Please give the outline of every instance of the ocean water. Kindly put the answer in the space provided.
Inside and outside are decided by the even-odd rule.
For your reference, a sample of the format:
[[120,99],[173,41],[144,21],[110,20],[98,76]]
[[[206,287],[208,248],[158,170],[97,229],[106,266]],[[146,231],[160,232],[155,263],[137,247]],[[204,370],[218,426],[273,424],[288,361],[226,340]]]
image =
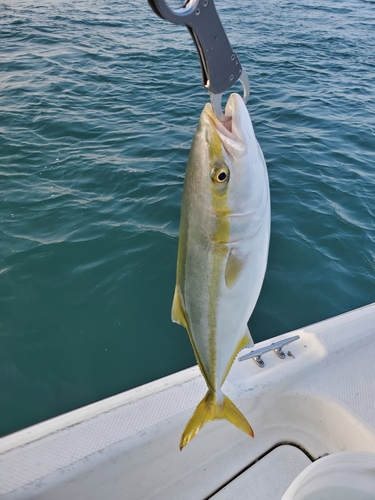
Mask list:
[[[169,320],[174,286],[182,184],[190,146],[199,115],[209,95],[202,86],[196,50],[185,28],[160,20],[144,1],[86,0],[0,0],[0,436],[195,364],[186,331]],[[252,91],[247,105],[269,169],[272,209],[272,232],[268,268],[262,292],[249,324],[256,342],[375,301],[375,2],[356,0],[253,0],[216,0],[216,5],[230,40],[250,78]]]

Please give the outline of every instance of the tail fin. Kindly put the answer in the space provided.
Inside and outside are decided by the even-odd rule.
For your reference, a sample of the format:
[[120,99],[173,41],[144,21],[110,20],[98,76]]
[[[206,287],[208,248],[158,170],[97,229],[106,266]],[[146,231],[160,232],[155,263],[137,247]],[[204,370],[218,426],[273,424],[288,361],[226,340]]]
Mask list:
[[252,437],[254,437],[253,431],[250,425],[242,413],[238,409],[230,399],[223,394],[223,401],[219,403],[214,392],[209,390],[198,405],[194,413],[190,419],[182,435],[180,443],[180,450],[189,443],[191,439],[197,435],[207,422],[217,419],[226,419],[241,430]]

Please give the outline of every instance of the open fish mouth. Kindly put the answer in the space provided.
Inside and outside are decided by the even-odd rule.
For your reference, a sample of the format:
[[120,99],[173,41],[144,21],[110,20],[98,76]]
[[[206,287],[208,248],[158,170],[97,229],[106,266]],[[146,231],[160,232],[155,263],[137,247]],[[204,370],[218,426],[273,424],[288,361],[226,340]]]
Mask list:
[[207,118],[209,131],[212,127],[212,133],[217,133],[219,136],[222,144],[226,151],[233,156],[237,157],[244,153],[246,145],[246,140],[244,136],[244,131],[248,125],[249,119],[247,108],[241,97],[237,94],[231,94],[226,105],[225,114],[230,119],[225,122],[220,121],[213,111],[211,104],[207,103],[204,109],[204,113]]

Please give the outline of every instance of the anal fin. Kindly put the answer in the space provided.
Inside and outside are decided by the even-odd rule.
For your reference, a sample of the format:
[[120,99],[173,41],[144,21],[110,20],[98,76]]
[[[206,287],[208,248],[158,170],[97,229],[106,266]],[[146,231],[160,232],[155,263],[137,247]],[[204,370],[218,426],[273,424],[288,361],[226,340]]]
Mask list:
[[243,349],[245,347],[252,347],[254,346],[254,342],[251,335],[249,330],[247,326],[246,329],[246,330],[243,338],[241,342],[241,346],[239,350]]
[[235,359],[237,355],[243,348],[247,347],[251,347],[255,344],[254,343],[249,330],[247,326],[244,335],[240,341],[230,359],[223,377],[221,381],[221,386],[224,382]]

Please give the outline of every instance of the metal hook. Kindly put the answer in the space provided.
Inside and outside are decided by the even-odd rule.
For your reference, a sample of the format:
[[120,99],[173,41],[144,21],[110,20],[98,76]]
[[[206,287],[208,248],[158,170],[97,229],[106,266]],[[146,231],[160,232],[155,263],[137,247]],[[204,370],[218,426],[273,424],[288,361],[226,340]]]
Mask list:
[[201,66],[203,83],[210,93],[211,101],[214,111],[218,118],[224,121],[228,118],[222,113],[221,104],[221,94],[231,88],[240,79],[244,89],[244,101],[247,102],[250,86],[248,78],[242,67],[236,54],[232,49],[214,5],[214,0],[187,0],[183,6],[177,9],[172,9],[167,5],[165,0],[148,0],[149,4],[156,14],[162,18],[176,24],[185,24],[192,37],[197,49]]
[[[213,111],[217,117],[221,122],[225,122],[230,120],[230,117],[224,114],[222,110],[222,94],[215,94],[210,91],[210,99]],[[239,79],[242,85],[244,93],[243,94],[243,99],[246,104],[250,93],[250,83],[247,74],[243,71]]]

